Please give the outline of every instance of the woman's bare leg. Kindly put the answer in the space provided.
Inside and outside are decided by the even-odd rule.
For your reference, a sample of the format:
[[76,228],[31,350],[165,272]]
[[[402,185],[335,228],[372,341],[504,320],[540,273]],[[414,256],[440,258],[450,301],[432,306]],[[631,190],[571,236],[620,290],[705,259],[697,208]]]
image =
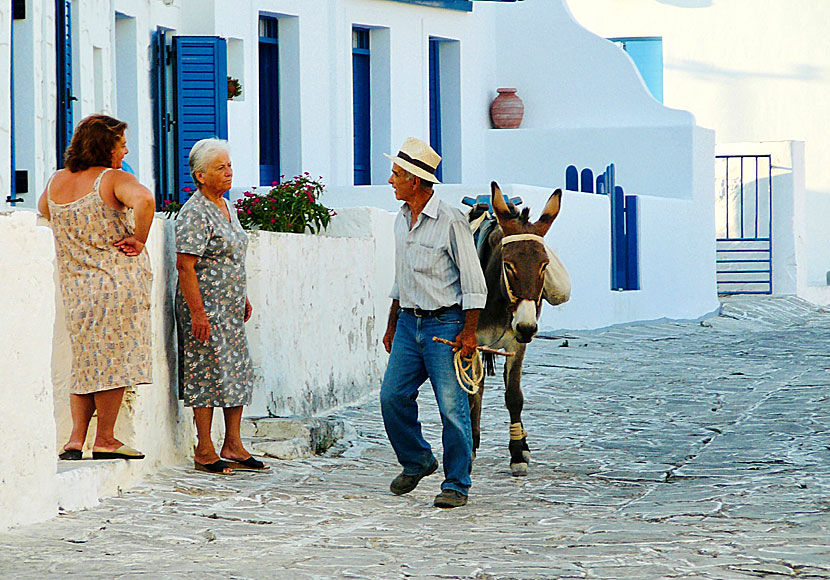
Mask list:
[[114,427],[116,422],[123,398],[125,387],[121,387],[94,393],[94,403],[98,413],[98,420],[95,441],[93,447],[93,451],[114,451],[124,444],[114,437]]
[[90,421],[96,409],[95,402],[93,394],[70,394],[70,408],[72,420],[72,430],[68,442],[64,445],[64,450],[82,450],[86,439]]
[[224,408],[225,432],[225,436],[223,446],[221,452],[221,456],[227,459],[236,460],[246,460],[252,455],[244,448],[241,437],[241,421],[243,410],[242,406],[234,407]]

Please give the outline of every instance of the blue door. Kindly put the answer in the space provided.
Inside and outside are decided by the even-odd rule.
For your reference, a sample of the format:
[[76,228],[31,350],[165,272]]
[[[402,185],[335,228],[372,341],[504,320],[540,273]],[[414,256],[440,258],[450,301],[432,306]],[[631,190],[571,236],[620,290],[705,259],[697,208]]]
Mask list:
[[367,185],[371,183],[371,127],[370,104],[370,59],[369,30],[362,28],[353,28],[352,37],[353,69],[353,100],[354,160],[354,185]]
[[[440,43],[439,39],[429,38],[429,104],[430,126],[430,145],[440,156],[442,153],[441,130],[441,110],[440,87],[440,70],[439,49]],[[440,180],[442,179],[442,166],[440,163],[435,176]]]
[[265,185],[280,181],[280,129],[279,106],[279,65],[278,20],[273,17],[261,16],[259,22],[259,118],[260,142],[260,184]]
[[65,150],[71,140],[73,129],[72,101],[77,100],[72,94],[72,71],[71,0],[56,0],[56,22],[57,108],[56,130],[57,144],[57,168],[64,167],[63,159]]
[[192,146],[201,139],[215,137],[227,140],[228,132],[227,109],[227,55],[225,39],[216,37],[176,36],[172,39],[175,57],[174,80],[174,91],[176,118],[176,157],[175,186],[180,203],[189,197],[183,188],[195,188],[189,170],[188,157]]

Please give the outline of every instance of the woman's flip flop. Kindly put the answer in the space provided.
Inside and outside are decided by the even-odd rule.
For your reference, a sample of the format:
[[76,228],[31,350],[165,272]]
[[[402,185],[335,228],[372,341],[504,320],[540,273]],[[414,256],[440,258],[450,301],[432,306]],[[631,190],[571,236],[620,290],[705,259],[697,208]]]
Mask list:
[[82,450],[70,450],[64,449],[64,451],[58,455],[59,459],[64,460],[83,460],[83,454]]
[[270,467],[254,457],[252,456],[244,460],[228,460],[230,467],[235,470],[246,471],[264,471],[270,469]]
[[226,462],[221,459],[209,464],[202,464],[194,461],[194,466],[196,470],[219,475],[233,475],[233,471],[227,471],[231,466]]

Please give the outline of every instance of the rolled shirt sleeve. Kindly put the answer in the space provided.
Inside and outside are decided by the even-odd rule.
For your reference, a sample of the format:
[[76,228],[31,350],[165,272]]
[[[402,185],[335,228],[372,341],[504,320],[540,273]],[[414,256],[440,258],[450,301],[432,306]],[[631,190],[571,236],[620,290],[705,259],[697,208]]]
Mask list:
[[467,221],[462,218],[453,220],[449,228],[450,253],[458,268],[462,295],[462,310],[482,309],[486,306],[487,292],[486,283],[474,244],[471,230]]

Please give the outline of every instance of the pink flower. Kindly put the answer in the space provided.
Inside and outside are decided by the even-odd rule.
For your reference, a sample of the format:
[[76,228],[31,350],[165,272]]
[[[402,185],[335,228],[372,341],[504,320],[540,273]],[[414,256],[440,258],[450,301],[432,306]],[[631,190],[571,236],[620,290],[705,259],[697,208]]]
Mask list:
[[250,214],[248,215],[252,214],[252,212],[249,208],[247,211],[246,209],[247,214]]
[[256,196],[249,191],[246,191],[242,194],[246,197],[254,197]]
[[307,193],[307,197],[309,202],[314,203],[314,201],[315,201],[313,196],[311,193]]
[[270,221],[270,223],[274,224],[276,222],[275,218],[272,218]]
[[279,182],[275,180],[271,182],[271,186],[276,186]]

